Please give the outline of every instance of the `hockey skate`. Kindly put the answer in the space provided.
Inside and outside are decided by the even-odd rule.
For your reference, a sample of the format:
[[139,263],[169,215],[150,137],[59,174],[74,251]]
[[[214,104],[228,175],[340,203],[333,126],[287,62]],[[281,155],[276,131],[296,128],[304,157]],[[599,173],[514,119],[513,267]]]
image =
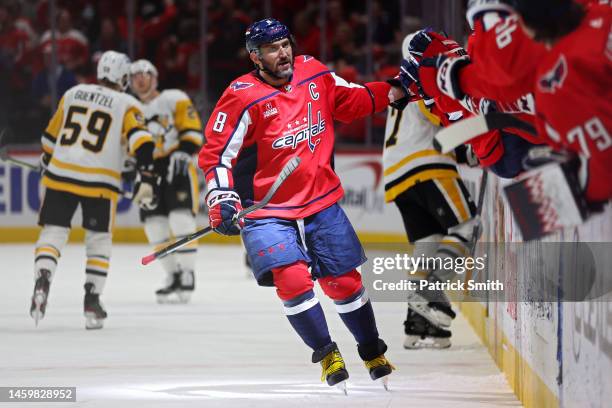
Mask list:
[[34,320],[37,327],[39,321],[44,318],[45,314],[50,286],[50,282],[49,278],[51,274],[49,270],[45,269],[41,269],[39,272],[39,276],[36,280],[31,302],[30,314]]
[[86,283],[84,286],[85,290],[84,303],[84,314],[86,318],[86,329],[101,329],[103,326],[103,320],[107,317],[107,313],[100,302],[99,298],[99,294],[93,293],[94,283]]
[[370,376],[372,380],[381,380],[383,386],[388,392],[388,377],[395,368],[386,358],[383,354],[373,359],[364,362],[366,367],[369,371]]
[[188,303],[195,288],[195,277],[193,271],[183,271],[181,274],[181,284],[180,289],[177,295],[180,303]]
[[451,335],[450,331],[443,329],[432,324],[426,319],[409,308],[406,320],[404,323],[406,336],[404,344],[404,349],[419,349],[428,348],[441,349],[450,347],[451,343],[450,339]]
[[408,307],[425,318],[434,325],[443,328],[447,328],[451,326],[452,321],[456,316],[450,305],[448,298],[443,291],[433,290],[417,290],[408,293]]
[[329,386],[336,386],[347,395],[346,381],[349,377],[343,358],[337,347],[336,343],[333,342],[326,346],[313,352],[312,361],[314,363],[320,362],[322,369],[321,382],[326,381]]
[[157,302],[161,304],[182,303],[187,303],[183,301],[182,295],[181,272],[175,272],[169,278],[166,286],[156,291]]

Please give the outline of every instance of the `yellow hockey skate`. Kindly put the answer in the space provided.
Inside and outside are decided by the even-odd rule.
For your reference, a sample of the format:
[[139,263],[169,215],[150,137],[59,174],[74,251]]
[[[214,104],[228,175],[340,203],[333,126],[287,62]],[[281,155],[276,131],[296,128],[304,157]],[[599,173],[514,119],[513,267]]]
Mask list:
[[346,381],[349,377],[343,358],[334,341],[328,345],[314,352],[312,358],[313,363],[320,362],[322,369],[321,381],[326,382],[330,386],[335,386],[342,390],[346,396],[347,392]]
[[388,376],[392,371],[396,369],[387,359],[383,354],[371,360],[364,361],[365,366],[369,371],[370,376],[372,380],[381,380],[384,388],[388,391]]

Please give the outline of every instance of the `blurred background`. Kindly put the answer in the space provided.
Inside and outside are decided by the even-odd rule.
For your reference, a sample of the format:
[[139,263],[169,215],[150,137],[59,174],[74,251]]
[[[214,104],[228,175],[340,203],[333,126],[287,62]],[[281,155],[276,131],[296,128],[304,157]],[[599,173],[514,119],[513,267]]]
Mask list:
[[[95,82],[95,70],[98,58],[105,50],[116,50],[128,54],[132,59],[145,58],[151,60],[159,70],[159,88],[178,88],[188,92],[196,104],[205,122],[220,95],[232,79],[252,69],[244,45],[244,32],[251,22],[270,16],[278,19],[289,26],[297,42],[298,52],[315,56],[347,80],[357,82],[388,79],[396,74],[401,56],[401,41],[406,34],[426,26],[443,29],[458,40],[465,35],[464,1],[444,0],[201,0],[0,0],[0,129],[5,129],[5,142],[23,150],[40,149],[40,136],[63,93],[75,84]],[[339,149],[375,149],[382,146],[386,111],[377,116],[347,125],[336,125]]]

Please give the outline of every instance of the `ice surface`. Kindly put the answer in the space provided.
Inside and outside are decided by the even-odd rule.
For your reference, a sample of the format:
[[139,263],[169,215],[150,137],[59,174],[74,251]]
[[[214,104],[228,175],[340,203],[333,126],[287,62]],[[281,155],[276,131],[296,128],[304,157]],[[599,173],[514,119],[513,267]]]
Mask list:
[[247,277],[242,250],[239,246],[200,246],[195,294],[189,305],[157,305],[153,291],[160,287],[164,277],[157,263],[143,268],[138,261],[150,250],[143,245],[118,245],[114,247],[110,273],[102,300],[109,314],[104,330],[86,332],[82,312],[85,257],[83,245],[70,245],[65,248],[50,293],[47,315],[37,329],[29,315],[29,305],[33,284],[33,245],[0,245],[1,284],[0,299],[0,386],[77,386],[77,403],[56,404],[20,403],[19,407],[65,406],[70,407],[338,407],[499,407],[520,406],[504,378],[463,318],[459,316],[453,324],[453,347],[448,350],[409,351],[402,348],[405,305],[397,303],[374,303],[380,333],[390,347],[387,355],[397,368],[390,379],[391,392],[385,392],[381,384],[372,382],[358,357],[354,341],[338,317],[331,302],[317,290],[325,310],[332,335],[344,355],[350,375],[347,398],[339,390],[320,383],[320,367],[310,362],[310,352],[291,329],[273,289],[258,287],[253,279]]

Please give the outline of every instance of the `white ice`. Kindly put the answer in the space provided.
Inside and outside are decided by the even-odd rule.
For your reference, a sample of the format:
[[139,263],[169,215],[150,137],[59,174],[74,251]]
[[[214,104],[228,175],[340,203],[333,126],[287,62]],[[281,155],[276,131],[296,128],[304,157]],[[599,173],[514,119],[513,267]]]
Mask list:
[[[357,354],[354,341],[336,314],[332,303],[318,290],[334,340],[339,344],[349,369],[348,397],[320,382],[320,367],[310,362],[310,352],[289,326],[273,288],[260,288],[247,275],[240,246],[200,246],[195,294],[189,305],[157,305],[153,293],[161,284],[163,275],[158,265],[140,267],[138,259],[150,251],[145,245],[118,245],[114,247],[109,278],[102,298],[109,315],[103,330],[85,331],[82,311],[84,272],[84,249],[82,245],[69,245],[65,249],[52,285],[46,317],[36,329],[28,312],[33,283],[33,245],[0,245],[1,284],[0,299],[0,386],[77,386],[77,403],[49,404],[45,406],[90,407],[338,407],[514,407],[520,405],[504,378],[463,318],[459,316],[453,324],[453,347],[448,350],[409,351],[402,348],[405,304],[375,302],[374,307],[381,335],[389,345],[388,358],[398,367],[390,379],[391,392],[386,392],[379,383],[372,382]],[[6,406],[41,407],[41,403],[6,404]]]

